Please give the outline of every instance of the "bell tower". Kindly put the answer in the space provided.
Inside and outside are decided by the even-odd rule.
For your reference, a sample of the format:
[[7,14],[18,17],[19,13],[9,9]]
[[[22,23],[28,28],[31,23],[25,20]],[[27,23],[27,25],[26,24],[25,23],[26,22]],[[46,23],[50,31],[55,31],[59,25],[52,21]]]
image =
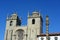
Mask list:
[[43,31],[42,27],[43,23],[42,17],[39,12],[34,11],[33,13],[32,11],[32,15],[29,15],[28,13],[28,37],[29,39],[27,40],[36,40],[37,39],[37,35],[40,35]]
[[13,27],[11,28],[18,26],[22,25],[21,24],[21,18],[20,20],[15,12],[14,14],[13,14],[9,17],[7,17],[6,26],[8,28]]
[[13,28],[21,25],[21,19],[19,19],[16,13],[14,13],[9,17],[7,17],[6,21],[6,25],[5,36],[4,40],[12,40],[13,30]]

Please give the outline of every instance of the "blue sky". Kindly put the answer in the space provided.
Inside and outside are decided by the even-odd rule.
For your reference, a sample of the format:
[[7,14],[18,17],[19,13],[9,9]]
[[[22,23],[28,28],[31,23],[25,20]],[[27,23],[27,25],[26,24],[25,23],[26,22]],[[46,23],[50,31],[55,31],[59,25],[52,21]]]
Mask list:
[[18,16],[21,17],[22,17],[22,25],[26,25],[27,23],[27,17],[28,11],[29,11],[31,15],[34,10],[40,11],[41,14],[43,18],[43,28],[44,34],[46,29],[45,20],[47,14],[49,17],[50,24],[49,27],[49,33],[58,32],[60,32],[60,0],[0,0],[0,40],[4,40],[4,35],[6,24],[6,19],[7,15],[10,15],[14,13],[15,12],[17,12]]

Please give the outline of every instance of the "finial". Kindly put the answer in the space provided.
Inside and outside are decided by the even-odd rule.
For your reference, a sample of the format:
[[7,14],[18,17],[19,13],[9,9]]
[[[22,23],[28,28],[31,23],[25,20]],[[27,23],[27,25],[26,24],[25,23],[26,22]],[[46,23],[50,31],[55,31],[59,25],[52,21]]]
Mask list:
[[39,16],[41,16],[40,11],[39,12]]
[[7,15],[7,19],[9,19],[8,13]]
[[8,19],[9,19],[8,15],[7,18]]
[[28,18],[29,16],[29,10],[28,12]]

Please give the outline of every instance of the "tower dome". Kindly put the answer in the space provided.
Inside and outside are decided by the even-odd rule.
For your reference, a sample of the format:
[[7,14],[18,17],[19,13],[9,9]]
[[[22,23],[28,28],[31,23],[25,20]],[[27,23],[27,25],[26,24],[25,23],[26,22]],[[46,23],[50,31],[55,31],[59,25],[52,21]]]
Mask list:
[[38,11],[33,11],[35,12],[32,12],[33,17],[38,17],[40,15]]
[[33,16],[34,14],[39,15],[39,12],[35,11],[31,13],[33,13]]
[[15,12],[11,15],[10,19],[17,19],[17,17],[18,17],[16,12]]
[[15,13],[11,15],[17,16],[17,14]]

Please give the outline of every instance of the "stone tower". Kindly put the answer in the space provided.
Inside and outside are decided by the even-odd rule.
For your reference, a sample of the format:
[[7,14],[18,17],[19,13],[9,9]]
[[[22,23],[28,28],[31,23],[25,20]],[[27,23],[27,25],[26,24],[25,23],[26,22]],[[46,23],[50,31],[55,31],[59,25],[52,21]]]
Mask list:
[[43,30],[42,29],[42,25],[43,21],[41,15],[40,16],[39,12],[35,12],[37,11],[31,13],[33,14],[31,15],[28,14],[28,40],[37,40],[37,35],[40,35],[41,34]]
[[18,17],[16,13],[12,14],[9,18],[8,16],[6,20],[6,25],[5,36],[4,40],[12,40],[13,30],[13,28],[17,27],[15,26],[20,26],[21,25],[21,21]]
[[42,16],[39,14],[40,13],[35,11],[31,13],[33,14],[31,15],[28,14],[27,24],[28,23],[27,25],[21,25],[21,18],[20,20],[16,13],[12,14],[9,18],[8,16],[6,22],[6,27],[4,40],[38,40],[37,37],[37,35],[39,35],[43,32],[42,27],[43,23]]

